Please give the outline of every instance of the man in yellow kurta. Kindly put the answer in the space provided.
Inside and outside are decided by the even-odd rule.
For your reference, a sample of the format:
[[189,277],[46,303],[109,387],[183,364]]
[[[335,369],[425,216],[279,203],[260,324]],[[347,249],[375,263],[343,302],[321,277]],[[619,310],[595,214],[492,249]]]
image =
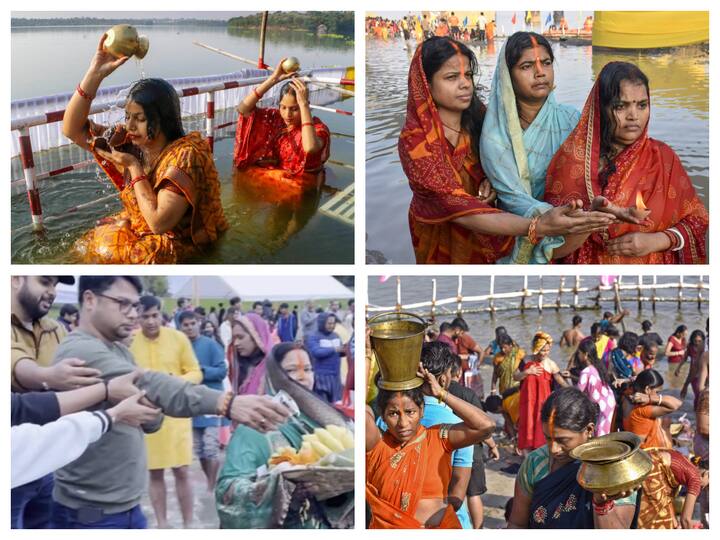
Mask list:
[[[183,521],[186,528],[192,524],[193,495],[189,479],[189,466],[192,460],[192,424],[190,418],[179,418],[165,417],[162,427],[159,431],[145,436],[150,474],[150,497],[157,520],[159,528],[167,528],[167,500],[164,473],[167,468],[172,469]],[[144,296],[139,299],[142,306],[140,317],[141,331],[135,335],[130,349],[138,365],[144,368],[177,376],[196,384],[202,382],[203,375],[188,338],[181,332],[163,326],[160,300],[153,296]]]

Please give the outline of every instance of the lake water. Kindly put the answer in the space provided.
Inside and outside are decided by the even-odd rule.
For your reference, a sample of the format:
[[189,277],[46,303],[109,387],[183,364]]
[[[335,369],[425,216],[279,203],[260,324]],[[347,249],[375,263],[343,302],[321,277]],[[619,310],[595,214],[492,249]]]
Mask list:
[[[210,251],[194,262],[215,263],[352,263],[354,251],[353,228],[318,212],[318,208],[336,192],[353,183],[354,175],[351,169],[331,164],[327,166],[324,188],[297,201],[280,203],[261,194],[249,192],[241,179],[233,178],[232,158],[234,126],[219,133],[215,143],[215,161],[220,176],[222,201],[231,228]],[[257,32],[232,32],[222,27],[158,26],[138,26],[139,32],[150,37],[150,51],[141,64],[132,59],[104,81],[103,86],[126,84],[145,76],[166,78],[199,76],[229,73],[248,66],[192,44],[197,41],[252,59],[258,57],[259,43]],[[11,29],[11,99],[29,98],[71,91],[82,77],[106,26]],[[119,202],[93,206],[71,213],[59,220],[49,222],[44,236],[35,235],[26,227],[30,222],[27,198],[22,189],[14,189],[11,200],[12,258],[13,263],[76,263],[70,251],[73,243],[99,219],[121,209]],[[353,43],[340,39],[316,37],[306,33],[269,31],[264,56],[269,64],[285,56],[297,56],[304,68],[354,65]],[[114,188],[93,168],[68,173],[39,185],[44,215],[61,214],[74,206],[113,193]],[[42,171],[73,163],[66,147],[35,155],[37,171]],[[330,159],[352,165],[354,161],[354,138],[332,136]],[[354,135],[354,118],[315,110],[313,114],[325,122],[333,133]],[[331,107],[354,112],[354,99],[346,97]],[[185,123],[186,130],[204,130],[204,119],[198,118]],[[12,162],[13,179],[23,178],[19,160]],[[218,112],[215,123],[230,121],[225,119]]]
[[[561,45],[553,46],[555,57],[556,97],[559,102],[582,108],[596,76],[605,64],[616,59],[636,63],[649,77],[652,102],[652,110],[649,128],[650,135],[670,145],[679,156],[701,199],[708,206],[709,157],[709,56],[703,48],[680,48],[668,53],[655,54],[639,53],[629,54],[593,51],[591,46]],[[400,164],[397,149],[397,140],[405,119],[407,91],[407,75],[412,53],[403,49],[403,39],[385,42],[368,38],[366,45],[366,219],[368,262],[415,263],[408,225],[407,216],[411,193]],[[480,94],[486,103],[498,55],[503,43],[503,39],[496,39],[494,46],[470,46],[478,57]]]
[[[556,294],[545,292],[542,313],[537,310],[538,295],[527,300],[528,309],[523,313],[518,310],[502,311],[495,313],[469,313],[463,315],[470,328],[470,334],[484,348],[494,337],[494,328],[503,325],[522,348],[528,348],[535,331],[544,330],[555,338],[551,355],[559,364],[567,359],[568,351],[559,349],[558,343],[563,331],[571,327],[571,320],[576,313],[583,318],[582,331],[588,336],[591,324],[600,320],[604,311],[614,311],[613,293],[605,291],[599,309],[583,309],[576,312],[571,309],[555,309]],[[679,310],[676,302],[657,302],[654,313],[649,302],[644,302],[640,312],[636,301],[624,300],[623,305],[631,314],[623,319],[626,330],[641,334],[640,324],[647,319],[653,323],[653,328],[665,341],[680,324],[686,325],[691,333],[695,328],[704,331],[709,311],[707,302],[698,311],[696,290],[689,289],[700,280],[695,276],[684,276],[683,298],[691,300],[682,304]],[[401,276],[401,300],[404,305],[430,301],[432,297],[432,276]],[[382,283],[378,276],[368,276],[368,304],[378,306],[396,306],[396,276]],[[463,276],[462,297],[487,295],[490,291],[490,276]],[[437,300],[456,297],[458,288],[458,276],[434,276],[437,284]],[[495,276],[495,293],[523,291],[523,276]],[[436,326],[455,317],[456,302],[436,309]],[[560,276],[542,276],[542,290],[559,288]],[[580,287],[595,287],[601,280],[596,276],[581,276]],[[595,293],[580,293],[580,305],[593,305]],[[540,276],[528,276],[528,289],[539,289],[541,284]],[[680,278],[672,276],[657,276],[657,284],[678,283]],[[658,289],[657,297],[676,297],[677,289]],[[495,300],[496,307],[518,305],[519,299]],[[463,309],[488,307],[488,303],[471,303],[464,301]],[[576,280],[574,276],[565,278],[563,290],[571,289]],[[622,285],[636,285],[637,276],[623,277]],[[561,298],[563,304],[573,303],[572,292],[564,292]],[[643,284],[652,284],[652,276],[643,276]],[[623,292],[623,297],[635,298],[635,291]],[[663,377],[667,372],[667,361],[660,364]],[[710,295],[706,289],[702,294],[706,300]],[[413,312],[429,312],[429,308],[424,308]],[[649,290],[644,292],[644,296],[652,296]],[[370,316],[379,312],[371,311]],[[706,276],[704,283],[709,284]]]

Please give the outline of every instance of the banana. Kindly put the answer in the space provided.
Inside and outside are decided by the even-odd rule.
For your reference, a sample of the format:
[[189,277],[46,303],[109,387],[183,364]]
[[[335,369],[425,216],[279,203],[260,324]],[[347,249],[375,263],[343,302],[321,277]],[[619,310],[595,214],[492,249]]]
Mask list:
[[344,449],[349,449],[354,448],[354,437],[352,431],[346,428],[335,425],[328,425],[327,430],[332,433],[335,438],[342,443]]
[[311,443],[313,449],[319,456],[321,458],[333,452],[332,450],[322,443],[314,439]]
[[321,428],[317,428],[314,432],[317,436],[318,441],[319,441],[326,446],[333,452],[342,452],[344,449],[344,447],[340,440],[336,439],[330,431],[326,429]]

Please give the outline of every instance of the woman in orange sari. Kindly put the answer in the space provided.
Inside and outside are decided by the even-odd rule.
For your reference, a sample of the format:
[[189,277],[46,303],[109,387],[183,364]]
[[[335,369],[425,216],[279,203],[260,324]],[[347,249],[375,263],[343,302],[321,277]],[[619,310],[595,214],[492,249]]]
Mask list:
[[98,143],[97,137],[107,129],[88,120],[92,100],[102,81],[129,58],[116,58],[102,48],[107,35],[103,35],[89,69],[73,95],[63,118],[63,133],[81,147],[91,152],[119,191],[124,210],[120,213],[105,219],[77,242],[75,248],[85,263],[139,264],[172,263],[182,260],[214,242],[222,231],[228,229],[220,199],[220,185],[209,146],[199,132],[184,133],[178,96],[173,87],[163,79],[142,79],[130,88],[126,105],[122,150]]
[[662,417],[674,412],[682,406],[682,401],[670,395],[663,395],[658,392],[665,382],[660,373],[653,369],[646,369],[638,374],[632,384],[634,392],[631,397],[634,407],[623,423],[623,429],[635,433],[643,439],[641,448],[672,448],[672,439],[662,424]]
[[547,170],[545,201],[555,205],[580,198],[587,204],[599,195],[606,197],[614,208],[635,212],[644,206],[650,211],[642,225],[619,223],[610,227],[607,233],[593,233],[578,250],[564,257],[560,262],[582,264],[701,264],[706,262],[705,237],[708,225],[708,215],[677,155],[667,145],[648,136],[650,105],[648,78],[635,65],[624,62],[611,62],[602,69],[584,107],[580,122],[555,155]]
[[587,233],[591,230],[601,230],[615,219],[611,216],[598,212],[581,212],[579,203],[574,202],[531,219],[500,211],[494,206],[495,194],[482,169],[477,153],[485,108],[475,90],[474,76],[477,71],[477,62],[473,53],[464,44],[445,37],[434,37],[423,42],[416,50],[409,69],[407,115],[398,143],[400,160],[413,194],[409,212],[409,225],[417,263],[446,264],[491,264],[510,252],[515,236],[527,236],[534,245],[544,236]]
[[[377,402],[388,429],[383,434],[376,424],[372,408],[366,406],[366,498],[372,514],[368,528],[401,529],[424,528],[457,529],[462,528],[453,507],[447,500],[451,474],[451,455],[454,450],[476,444],[490,436],[494,429],[493,421],[478,408],[449,393],[438,383],[437,379],[420,365],[417,374],[425,380],[423,387],[400,391],[379,390]],[[439,424],[426,428],[420,424],[424,407],[423,394],[431,396],[446,404],[464,422],[457,424]]]
[[[292,186],[315,185],[320,171],[330,155],[330,131],[320,119],[311,115],[307,88],[301,80],[293,77],[295,72],[287,73],[282,68],[283,58],[271,75],[244,98],[237,108],[239,114],[235,138],[234,163],[237,169],[253,168],[250,173],[254,181],[279,182]],[[257,102],[275,85],[290,78],[293,78],[281,88],[279,108],[257,108]]]

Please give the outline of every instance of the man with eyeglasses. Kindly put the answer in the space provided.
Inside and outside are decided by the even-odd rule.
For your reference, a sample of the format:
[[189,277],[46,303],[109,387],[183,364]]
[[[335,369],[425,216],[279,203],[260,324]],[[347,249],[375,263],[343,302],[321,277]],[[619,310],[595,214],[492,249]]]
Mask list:
[[[137,428],[120,424],[85,452],[79,459],[56,472],[54,495],[53,521],[56,528],[147,528],[147,522],[140,508],[140,500],[147,487],[147,463],[144,434],[158,431],[162,421],[162,417],[157,421]],[[79,328],[67,337],[58,348],[54,362],[82,354],[89,366],[100,370],[102,379],[109,380],[137,369],[132,354],[120,341],[128,337],[134,329],[141,307],[139,300],[143,288],[137,276],[81,276],[79,280],[79,301],[81,312]],[[145,370],[136,381],[137,388],[144,390],[149,401],[162,409],[165,414],[176,417],[190,417],[203,414],[219,414],[262,432],[274,429],[289,417],[290,411],[267,396],[238,396],[192,383],[168,374]]]
[[[185,529],[191,526],[193,515],[193,496],[189,473],[189,466],[192,461],[192,422],[190,418],[178,418],[166,417],[160,430],[145,437],[150,478],[150,498],[157,521],[158,528],[167,528],[167,491],[165,481],[165,469],[171,469],[175,480],[175,488]],[[203,382],[203,375],[189,339],[180,331],[163,326],[162,305],[158,297],[150,295],[140,297],[141,309],[139,319],[141,331],[135,334],[130,349],[137,364],[143,368],[178,376],[186,381],[196,384]],[[195,317],[193,311],[184,311],[179,313],[180,322],[186,314]]]
[[[56,296],[57,283],[72,285],[75,281],[72,276],[11,276],[11,389],[15,392],[25,392],[33,390],[69,390],[99,383],[99,371],[89,367],[80,358],[68,357],[62,362],[53,365],[52,360],[60,341],[65,337],[66,331],[58,322],[47,316]],[[49,474],[39,479],[11,490],[11,528],[49,528],[52,506],[53,475]]]

